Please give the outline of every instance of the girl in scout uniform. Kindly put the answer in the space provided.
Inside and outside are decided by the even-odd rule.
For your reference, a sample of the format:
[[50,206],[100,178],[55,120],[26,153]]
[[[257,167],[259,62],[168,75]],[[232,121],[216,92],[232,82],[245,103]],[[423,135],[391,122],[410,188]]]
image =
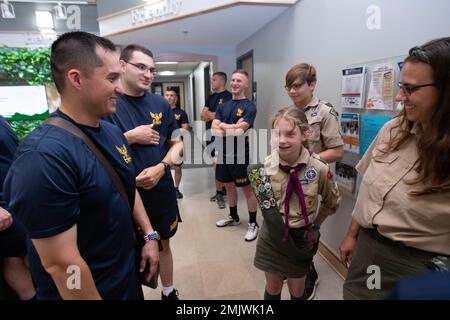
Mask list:
[[[272,128],[277,130],[280,134],[272,139],[273,151],[266,159],[263,165],[249,165],[248,172],[252,187],[264,217],[264,223],[261,229],[261,235],[258,239],[254,263],[257,268],[265,272],[266,280],[266,289],[264,295],[265,300],[279,300],[285,276],[292,299],[306,299],[304,288],[305,277],[318,247],[319,233],[319,228],[328,215],[333,214],[337,209],[340,199],[337,187],[333,176],[327,164],[321,160],[319,156],[310,153],[307,148],[307,132],[309,128],[306,116],[300,109],[294,106],[278,111],[272,119]],[[319,193],[322,197],[319,211],[317,212]]]
[[450,37],[430,41],[421,47],[415,47],[410,50],[403,67],[399,83],[400,89],[395,99],[405,105],[402,114],[385,124],[357,166],[357,170],[363,177],[354,210],[352,222],[347,234],[340,247],[342,261],[350,264],[343,292],[344,299],[382,299],[395,287],[402,277],[414,275],[432,269],[445,268],[445,261],[450,261],[450,75]]

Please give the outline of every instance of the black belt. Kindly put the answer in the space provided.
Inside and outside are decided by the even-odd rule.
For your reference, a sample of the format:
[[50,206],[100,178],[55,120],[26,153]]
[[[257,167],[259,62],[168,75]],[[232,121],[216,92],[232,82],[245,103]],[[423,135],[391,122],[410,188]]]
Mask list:
[[404,250],[405,250],[413,254],[419,254],[423,256],[431,258],[432,257],[440,255],[443,256],[442,254],[439,254],[419,249],[405,245],[403,242],[399,241],[395,241],[388,238],[379,233],[377,229],[375,228],[371,229],[367,228],[362,228],[370,237],[380,242],[389,246],[398,248]]

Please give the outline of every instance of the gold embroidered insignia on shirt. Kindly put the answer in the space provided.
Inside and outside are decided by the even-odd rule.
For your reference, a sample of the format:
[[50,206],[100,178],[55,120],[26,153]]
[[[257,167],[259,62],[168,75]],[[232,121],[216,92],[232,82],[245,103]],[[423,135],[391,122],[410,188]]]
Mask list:
[[162,123],[161,118],[162,120],[162,112],[158,113],[160,114],[155,114],[151,112],[150,111],[150,116],[151,116],[153,120],[153,124],[156,125],[161,125]]
[[177,122],[178,121],[181,119],[181,115],[179,114],[175,114],[175,118]]
[[218,102],[218,105],[223,104],[223,100],[221,97]]
[[129,163],[132,161],[132,157],[128,155],[128,151],[125,145],[124,145],[121,147],[116,146],[116,148],[121,155],[122,155],[125,162],[126,163],[128,164]]
[[237,112],[236,113],[237,118],[238,117],[242,117],[244,113],[244,109],[238,108]]

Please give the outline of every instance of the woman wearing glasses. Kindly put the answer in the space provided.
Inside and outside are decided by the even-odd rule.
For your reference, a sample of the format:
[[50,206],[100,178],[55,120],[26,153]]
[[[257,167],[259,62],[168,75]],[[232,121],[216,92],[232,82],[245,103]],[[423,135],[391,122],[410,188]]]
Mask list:
[[420,47],[415,47],[410,50],[405,62],[399,84],[400,89],[395,100],[403,103],[404,109],[400,115],[387,123],[381,130],[357,166],[357,170],[363,177],[349,230],[340,247],[342,261],[350,264],[347,278],[344,284],[344,299],[382,299],[393,289],[402,277],[417,274],[439,265],[446,257],[450,259],[450,96],[450,37],[431,41]]
[[[295,64],[287,73],[285,89],[294,104],[305,113],[310,127],[310,134],[308,138],[310,150],[317,154],[324,160],[331,163],[342,159],[344,154],[343,141],[337,113],[331,104],[315,97],[313,93],[317,82],[316,71],[313,66],[306,63]],[[316,287],[318,283],[318,275],[312,263],[311,268],[306,277],[305,286],[306,295],[309,300],[314,297]]]

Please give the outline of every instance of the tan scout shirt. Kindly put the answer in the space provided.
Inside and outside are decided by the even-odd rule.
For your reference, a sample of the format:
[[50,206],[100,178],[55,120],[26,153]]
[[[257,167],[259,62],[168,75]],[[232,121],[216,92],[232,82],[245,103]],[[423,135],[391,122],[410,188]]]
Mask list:
[[339,123],[338,114],[333,108],[326,104],[327,102],[320,100],[315,96],[311,101],[304,109],[304,111],[310,126],[311,134],[309,141],[311,150],[317,154],[325,150],[345,145],[344,144],[340,125]]
[[[338,189],[333,176],[329,171],[328,165],[322,161],[318,155],[314,154],[311,157],[307,149],[303,147],[303,150],[297,161],[297,164],[304,163],[307,165],[298,172],[298,176],[302,184],[302,188],[305,195],[305,201],[308,213],[309,222],[312,223],[318,214],[330,215],[336,212],[340,202],[340,198]],[[278,168],[278,162],[273,159],[279,155],[270,155],[265,159],[264,166],[270,177],[272,186],[277,205],[284,222],[284,208],[285,198],[289,175]],[[305,225],[303,217],[301,213],[298,195],[294,192],[290,200],[289,227],[294,228],[299,228]],[[322,197],[320,209],[317,213],[319,193]],[[279,159],[281,165],[288,165],[280,159]]]
[[418,160],[417,143],[418,126],[414,126],[408,139],[400,148],[400,150],[384,154],[377,150],[376,146],[383,146],[390,138],[390,128],[399,123],[400,118],[396,118],[385,124],[357,166],[357,170],[363,177],[358,196],[352,215],[359,225],[365,228],[373,228],[375,224],[379,233],[392,240],[401,242],[408,246],[431,252],[450,255],[450,192],[429,194],[415,197],[408,196],[410,191],[420,189],[415,185],[409,185],[404,181],[413,181],[417,176],[415,169]]

